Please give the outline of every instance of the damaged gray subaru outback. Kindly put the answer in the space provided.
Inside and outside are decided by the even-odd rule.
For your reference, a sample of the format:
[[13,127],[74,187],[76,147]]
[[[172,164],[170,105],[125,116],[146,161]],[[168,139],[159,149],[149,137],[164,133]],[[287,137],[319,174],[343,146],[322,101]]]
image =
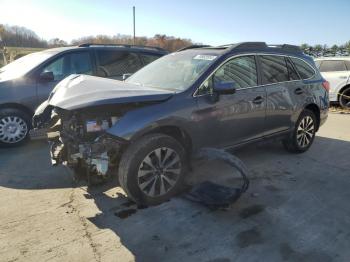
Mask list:
[[309,149],[320,126],[326,121],[329,103],[328,93],[329,85],[321,76],[312,59],[304,54],[298,47],[289,45],[269,46],[262,42],[246,42],[237,44],[214,47],[206,46],[191,46],[165,56],[143,68],[131,76],[125,82],[84,75],[72,75],[63,80],[55,87],[48,100],[39,106],[33,118],[33,124],[35,128],[48,127],[48,137],[51,147],[51,158],[54,165],[63,164],[72,169],[77,177],[82,177],[90,181],[103,181],[112,176],[118,176],[120,184],[129,197],[139,204],[150,205],[158,204],[168,199],[180,191],[192,153],[203,147],[230,148],[272,137],[279,137],[288,151],[302,153]]

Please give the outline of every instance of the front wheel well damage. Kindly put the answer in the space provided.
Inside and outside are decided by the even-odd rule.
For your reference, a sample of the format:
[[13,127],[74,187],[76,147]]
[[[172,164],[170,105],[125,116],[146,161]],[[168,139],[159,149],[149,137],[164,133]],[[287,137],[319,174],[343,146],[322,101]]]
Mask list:
[[317,126],[316,131],[318,131],[320,124],[320,111],[319,107],[315,104],[310,104],[308,105],[304,108],[311,111],[315,114],[317,122]]

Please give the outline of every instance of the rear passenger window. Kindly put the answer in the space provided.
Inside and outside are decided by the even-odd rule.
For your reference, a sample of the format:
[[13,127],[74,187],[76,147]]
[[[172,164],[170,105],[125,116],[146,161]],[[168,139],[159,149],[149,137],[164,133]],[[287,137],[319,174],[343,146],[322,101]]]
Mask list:
[[263,83],[266,84],[271,84],[280,82],[289,81],[289,75],[285,59],[283,56],[260,56],[260,58],[262,70]]
[[293,66],[293,65],[289,59],[289,58],[286,57],[287,67],[289,76],[289,80],[298,80],[300,79],[298,74],[294,67]]
[[145,65],[146,65],[154,61],[159,58],[161,57],[159,55],[147,54],[140,54],[140,56],[144,64]]
[[97,70],[98,75],[104,77],[109,77],[117,79],[122,79],[123,74],[131,73],[131,74],[135,72],[142,67],[141,63],[137,55],[134,53],[122,51],[106,50],[96,50],[97,58],[98,63]]
[[343,71],[347,71],[346,65],[345,65],[344,61],[340,60],[331,60],[327,61],[322,61],[320,67],[320,71],[322,72],[326,72]]
[[237,89],[255,86],[257,85],[257,76],[256,65],[254,56],[244,56],[236,58],[229,61],[222,66],[215,72],[214,77],[214,81],[233,81]]
[[302,79],[307,79],[313,77],[313,76],[315,73],[314,69],[312,67],[302,60],[297,58],[291,58],[291,59],[295,66],[299,74]]

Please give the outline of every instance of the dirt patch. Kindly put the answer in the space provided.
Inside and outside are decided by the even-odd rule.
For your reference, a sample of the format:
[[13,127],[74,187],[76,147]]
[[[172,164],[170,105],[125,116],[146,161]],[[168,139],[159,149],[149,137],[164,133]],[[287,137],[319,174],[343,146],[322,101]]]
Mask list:
[[266,184],[265,189],[272,192],[278,192],[281,190],[279,188],[273,185],[267,185]]
[[116,212],[115,213],[116,216],[122,219],[124,219],[136,213],[137,211],[137,209],[127,209],[123,210]]
[[291,246],[287,243],[282,243],[280,246],[280,253],[283,260],[284,261],[288,261],[309,262],[326,262],[333,261],[332,257],[329,255],[323,252],[319,251],[315,251],[305,252],[305,253],[297,251],[290,247]]
[[261,205],[253,205],[243,209],[239,214],[240,217],[244,219],[254,216],[260,213],[265,210],[265,206]]
[[245,248],[252,245],[255,245],[263,243],[263,240],[260,232],[255,226],[254,228],[244,231],[240,232],[237,236],[236,238],[238,242],[238,246],[241,248]]
[[348,114],[350,114],[350,109],[345,109],[339,106],[331,106],[329,109],[330,112],[333,113]]

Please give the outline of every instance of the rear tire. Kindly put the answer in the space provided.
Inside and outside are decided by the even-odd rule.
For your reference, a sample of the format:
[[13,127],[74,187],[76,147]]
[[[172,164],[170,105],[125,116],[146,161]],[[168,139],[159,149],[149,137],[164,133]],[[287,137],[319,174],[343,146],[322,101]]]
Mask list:
[[8,108],[9,109],[0,109],[0,147],[12,147],[21,145],[26,142],[29,138],[29,131],[31,127],[31,116],[21,110]]
[[339,97],[339,103],[342,108],[346,109],[350,109],[350,87],[346,87],[348,88],[345,88],[342,92]]
[[166,201],[181,191],[183,184],[184,176],[187,169],[187,161],[185,149],[177,140],[169,136],[161,134],[149,134],[130,144],[126,150],[122,155],[119,166],[118,177],[121,186],[130,198],[140,205],[156,205]]
[[316,117],[313,111],[305,109],[300,115],[294,129],[290,135],[290,136],[283,140],[283,144],[286,150],[293,153],[302,153],[308,150],[311,146],[314,140],[317,127],[318,123],[317,122]]

